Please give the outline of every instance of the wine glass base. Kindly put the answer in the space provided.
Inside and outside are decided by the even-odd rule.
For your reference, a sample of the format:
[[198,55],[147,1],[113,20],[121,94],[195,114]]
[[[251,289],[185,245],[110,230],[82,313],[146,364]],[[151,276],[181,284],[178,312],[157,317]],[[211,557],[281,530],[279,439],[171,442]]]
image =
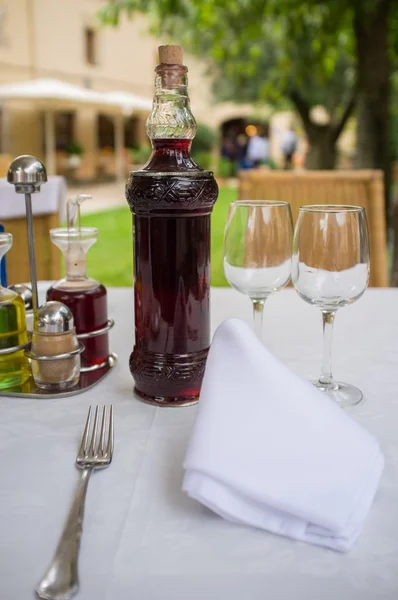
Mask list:
[[312,383],[319,389],[324,392],[338,404],[342,408],[350,407],[359,404],[363,399],[363,394],[360,389],[350,384],[335,381],[332,385],[323,384],[319,381],[313,381]]

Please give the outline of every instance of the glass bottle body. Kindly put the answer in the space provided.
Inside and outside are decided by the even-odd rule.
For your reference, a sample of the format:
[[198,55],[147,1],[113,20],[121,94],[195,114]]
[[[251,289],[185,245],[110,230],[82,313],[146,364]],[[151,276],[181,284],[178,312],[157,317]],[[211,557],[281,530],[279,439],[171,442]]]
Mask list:
[[[26,326],[25,308],[23,299],[12,291],[2,288],[0,291],[0,348],[1,350],[26,344],[28,342]],[[0,354],[0,389],[5,389],[20,386],[28,380],[31,374],[28,360],[23,349],[14,352],[6,354]]]
[[198,397],[210,342],[209,294],[210,290],[210,213],[217,196],[217,186],[212,173],[201,171],[189,157],[190,140],[155,140],[154,155],[142,174],[134,173],[127,187],[127,197],[133,212],[135,328],[135,346],[130,359],[130,368],[135,380],[136,392],[146,401],[164,405],[185,405],[195,403]]
[[[0,350],[5,352],[0,352],[0,390],[23,385],[30,377],[30,370],[28,358],[25,355],[24,349],[22,348],[13,352],[6,351],[20,346],[26,345],[28,341],[26,323],[26,318],[25,305],[23,300],[15,291],[5,288],[0,285]],[[13,239],[12,234],[0,232],[0,262],[12,245]]]
[[[47,294],[47,300],[55,300],[63,303],[70,309],[74,317],[75,326],[77,334],[87,333],[101,329],[106,326],[108,320],[107,311],[107,293],[106,289],[102,284],[98,284],[91,288],[87,289],[69,289],[61,284],[56,284],[48,289]],[[101,335],[88,338],[82,340],[85,348],[81,356],[81,364],[82,368],[86,368],[98,365],[107,361],[109,354],[109,337],[107,333]]]
[[196,131],[196,123],[190,109],[185,66],[177,64],[160,64],[156,69],[155,94],[153,108],[147,122],[147,132],[152,143],[153,153],[142,170],[132,173],[126,187],[126,196],[133,215],[135,330],[135,345],[130,358],[130,369],[135,381],[135,391],[142,399],[153,404],[172,406],[194,404],[198,398],[210,341],[209,293],[210,289],[210,214],[218,194],[218,189],[212,172],[201,170],[190,155],[191,143]]

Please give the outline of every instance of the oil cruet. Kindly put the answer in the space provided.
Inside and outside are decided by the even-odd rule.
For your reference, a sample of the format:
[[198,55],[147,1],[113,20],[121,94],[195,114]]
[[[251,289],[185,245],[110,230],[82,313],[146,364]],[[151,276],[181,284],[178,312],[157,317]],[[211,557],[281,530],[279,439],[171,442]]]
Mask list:
[[107,305],[107,290],[101,283],[87,276],[87,252],[98,239],[98,229],[91,227],[81,227],[80,205],[92,196],[81,194],[67,203],[67,215],[68,227],[50,230],[51,241],[63,252],[66,276],[52,285],[47,292],[47,300],[62,302],[72,311],[76,331],[85,348],[81,356],[82,372],[90,371],[102,368],[108,364],[109,352],[109,337],[108,332],[114,322],[108,318]]
[[[26,325],[25,306],[24,300],[13,290],[0,286],[0,390],[23,385],[30,378],[30,373],[29,362],[24,351],[28,344],[28,338]],[[13,239],[11,233],[0,233],[0,261],[12,245]]]

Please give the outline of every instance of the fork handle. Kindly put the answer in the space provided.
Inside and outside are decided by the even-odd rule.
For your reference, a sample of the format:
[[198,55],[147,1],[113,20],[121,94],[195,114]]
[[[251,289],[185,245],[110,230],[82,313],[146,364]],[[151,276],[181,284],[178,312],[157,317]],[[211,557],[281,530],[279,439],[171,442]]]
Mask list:
[[75,595],[79,589],[78,566],[78,557],[80,546],[84,513],[84,506],[88,484],[92,469],[83,469],[76,489],[74,499],[55,553],[49,568],[44,576],[36,588],[36,592],[39,597],[45,600],[67,600]]

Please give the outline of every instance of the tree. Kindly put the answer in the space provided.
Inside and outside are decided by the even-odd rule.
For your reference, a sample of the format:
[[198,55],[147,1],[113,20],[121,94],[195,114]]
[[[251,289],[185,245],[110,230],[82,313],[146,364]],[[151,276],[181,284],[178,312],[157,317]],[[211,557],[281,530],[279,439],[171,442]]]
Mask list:
[[[266,44],[262,42],[262,51],[256,62],[256,77],[244,67],[238,70],[233,59],[223,55],[224,70],[214,80],[214,89],[216,97],[221,100],[229,100],[233,97],[235,101],[254,102],[262,99],[271,103],[277,108],[285,108],[288,101],[292,104],[301,119],[309,144],[309,151],[306,157],[306,167],[314,169],[332,169],[336,162],[336,143],[354,109],[355,90],[354,67],[353,60],[347,49],[348,36],[340,35],[336,36],[335,45],[327,50],[311,35],[314,23],[307,22],[306,27],[296,32],[294,36],[301,51],[295,53],[293,48],[288,48],[280,41],[267,36]],[[329,122],[321,124],[311,118],[311,108],[318,105],[325,107],[330,118]],[[253,47],[251,39],[239,54],[243,65],[252,63]],[[290,23],[283,19],[284,38],[292,39],[293,35],[289,33]],[[304,64],[308,65],[306,69],[302,69]]]
[[[221,82],[234,91],[234,97],[239,97],[242,89],[250,93],[247,100],[279,100],[283,97],[291,100],[300,116],[312,146],[318,146],[328,155],[327,148],[335,143],[354,107],[354,95],[357,103],[358,130],[357,162],[360,167],[381,168],[385,171],[387,187],[389,183],[388,167],[390,147],[388,142],[390,62],[397,55],[398,37],[398,0],[249,0],[161,0],[112,0],[101,10],[101,17],[104,22],[116,25],[122,12],[127,12],[131,17],[137,9],[148,14],[154,31],[163,33],[180,40],[192,53],[211,58],[218,77],[222,75]],[[331,112],[331,123],[318,128],[310,119],[310,108],[318,98],[326,106],[325,98],[339,96],[344,98],[344,102],[337,102]],[[327,157],[326,162],[331,165],[334,157]],[[312,166],[319,166],[320,156]]]
[[[391,151],[389,136],[391,95],[390,90],[391,75],[398,69],[398,0],[233,0],[113,0],[104,7],[101,17],[104,21],[116,25],[121,13],[125,11],[132,15],[136,9],[149,14],[155,31],[165,33],[181,41],[192,52],[202,56],[210,56],[221,84],[233,90],[236,99],[242,89],[253,92],[249,99],[289,99],[294,105],[302,120],[311,148],[308,158],[308,166],[314,168],[333,167],[335,158],[335,144],[355,105],[357,120],[357,146],[356,167],[383,169],[388,213],[392,213],[389,204],[391,181],[390,171]],[[344,103],[339,100],[331,114],[331,122],[320,127],[312,121],[310,109],[320,91],[328,98],[335,96],[339,85]],[[398,205],[392,224],[395,242],[393,280],[398,286]]]
[[[124,10],[131,16],[138,10],[148,13],[153,30],[179,40],[188,50],[206,59],[210,70],[214,75],[216,98],[272,103],[275,107],[292,103],[300,117],[310,145],[307,161],[308,168],[334,168],[336,159],[336,143],[354,108],[355,83],[352,53],[352,37],[338,30],[325,28],[323,35],[319,37],[319,26],[330,18],[330,10],[322,4],[305,11],[296,0],[253,0],[249,2],[222,0],[163,0],[116,0],[107,4],[100,13],[102,21],[115,26]],[[311,108],[320,103],[328,109],[330,121],[324,124],[316,123],[311,116]],[[279,3],[284,4],[292,10],[280,11]]]
[[373,0],[362,3],[356,3],[353,21],[356,42],[357,64],[357,117],[358,121],[357,138],[357,165],[363,168],[379,168],[383,170],[385,175],[385,184],[388,198],[390,183],[390,172],[391,150],[389,135],[390,75],[389,28],[389,16],[393,17],[392,9],[394,4],[397,9],[398,5],[394,0]]

